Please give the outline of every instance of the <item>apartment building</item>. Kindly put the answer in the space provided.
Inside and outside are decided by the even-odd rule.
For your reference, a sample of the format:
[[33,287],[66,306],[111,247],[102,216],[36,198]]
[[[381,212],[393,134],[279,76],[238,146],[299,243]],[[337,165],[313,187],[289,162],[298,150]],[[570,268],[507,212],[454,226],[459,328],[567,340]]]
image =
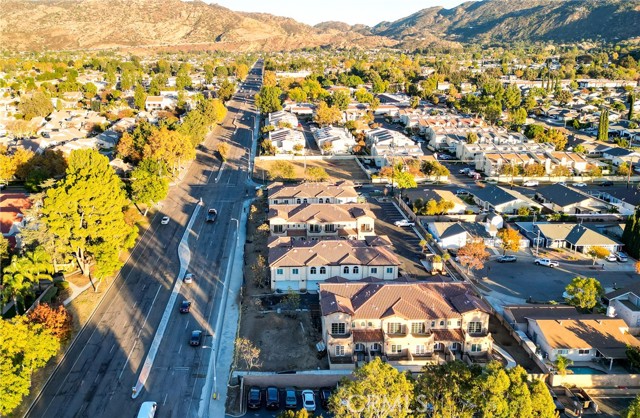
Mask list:
[[268,201],[269,205],[296,204],[337,204],[358,203],[358,195],[352,182],[348,181],[340,181],[336,183],[316,182],[299,183],[294,185],[279,183],[272,183],[268,189]]

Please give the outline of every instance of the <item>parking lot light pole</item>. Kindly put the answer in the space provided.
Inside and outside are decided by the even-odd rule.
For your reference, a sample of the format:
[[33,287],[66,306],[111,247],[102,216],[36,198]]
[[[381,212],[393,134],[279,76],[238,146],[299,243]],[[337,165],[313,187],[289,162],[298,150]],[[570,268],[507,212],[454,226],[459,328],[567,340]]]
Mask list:
[[[213,379],[214,385],[213,383],[212,399],[217,400],[218,396],[217,391],[217,377],[215,349],[213,346],[202,346],[203,349],[207,348],[211,349],[211,353],[213,364]],[[215,332],[214,335],[215,337]]]

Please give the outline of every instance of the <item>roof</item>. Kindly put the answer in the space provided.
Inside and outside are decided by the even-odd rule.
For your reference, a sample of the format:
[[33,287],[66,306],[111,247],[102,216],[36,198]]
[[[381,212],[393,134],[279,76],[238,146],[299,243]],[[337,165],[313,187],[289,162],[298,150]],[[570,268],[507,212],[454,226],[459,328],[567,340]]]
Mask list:
[[621,244],[589,227],[582,224],[570,223],[536,223],[535,227],[539,229],[542,235],[548,239],[566,241],[577,246],[594,246],[621,245]]
[[274,183],[269,188],[269,199],[302,198],[325,198],[329,197],[334,198],[357,198],[358,195],[352,182],[348,181],[343,181],[336,183],[301,183],[294,185],[285,185],[281,183]]
[[545,339],[551,348],[558,349],[566,348],[579,349],[588,349],[595,348],[608,358],[626,358],[625,350],[627,345],[640,347],[640,342],[628,332],[629,328],[622,319],[603,317],[592,319],[584,319],[577,317],[570,319],[538,319],[530,320],[536,323]]
[[636,295],[636,296],[640,296],[640,282],[634,282],[634,283],[619,289],[613,291],[606,294],[605,297],[606,299],[611,300],[627,294],[632,293]]
[[323,222],[345,222],[352,221],[362,216],[375,217],[367,204],[346,204],[338,205],[316,204],[303,204],[299,205],[285,205],[271,206],[268,216],[269,221],[277,217],[291,223],[305,223],[310,221]]
[[146,102],[158,103],[162,103],[164,98],[161,96],[149,96],[146,98]]
[[564,207],[582,203],[593,198],[585,193],[583,193],[569,187],[559,184],[554,184],[542,187],[536,189],[536,194],[540,196],[545,200],[553,203],[559,206]]
[[434,340],[437,342],[464,342],[464,336],[461,329],[433,329],[432,332],[434,335]]
[[488,185],[486,187],[470,191],[475,197],[494,206],[502,205],[519,200],[530,201],[530,199],[515,190],[510,190],[494,185]]
[[353,339],[353,343],[368,343],[377,342],[382,343],[384,340],[384,334],[382,329],[352,329]]
[[[480,238],[493,238],[489,231],[487,231],[485,224],[476,222],[432,222],[431,225],[437,234],[439,239],[441,240],[463,234],[468,234],[473,237]],[[492,224],[489,228],[493,228],[497,234],[497,230]]]
[[552,319],[571,318],[578,314],[576,307],[564,305],[542,305],[513,305],[504,307],[504,312],[509,313],[514,319],[516,323],[527,323],[527,318],[544,319]]
[[606,154],[617,157],[621,157],[629,155],[633,153],[633,151],[626,149],[617,147],[613,147],[603,151],[604,154]]
[[18,222],[22,220],[23,216],[23,211],[31,207],[31,202],[26,194],[20,193],[3,193],[0,194],[0,229],[3,234],[8,234],[13,226],[14,222]]
[[270,248],[268,258],[270,267],[283,267],[345,265],[378,266],[396,266],[400,264],[398,258],[385,246],[370,247],[364,241],[348,240],[322,240],[305,242],[295,241],[291,242],[289,246],[279,246]]
[[380,319],[393,316],[397,316],[410,320],[418,320],[448,318],[460,318],[462,313],[474,310],[489,312],[489,308],[479,299],[473,293],[469,285],[457,282],[424,282],[418,283],[396,282],[376,282],[366,280],[344,283],[326,282],[320,284],[320,302],[322,315],[326,316],[332,313],[341,312],[351,315],[353,319]]

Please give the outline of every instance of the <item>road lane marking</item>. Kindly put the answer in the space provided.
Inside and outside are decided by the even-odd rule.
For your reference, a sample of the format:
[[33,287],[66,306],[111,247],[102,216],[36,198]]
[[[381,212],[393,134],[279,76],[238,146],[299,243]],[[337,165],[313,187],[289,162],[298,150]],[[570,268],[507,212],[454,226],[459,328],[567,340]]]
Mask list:
[[124,371],[129,361],[131,355],[137,344],[138,340],[138,338],[136,338],[132,347],[128,354],[128,355],[120,373],[118,377],[118,381],[121,381],[121,378]]
[[179,353],[180,355],[181,351],[182,345],[179,345],[178,355]]
[[168,395],[168,393],[166,393],[163,402],[163,404],[161,405],[165,406]]
[[188,320],[187,323],[185,325],[185,330],[188,328],[189,322]]

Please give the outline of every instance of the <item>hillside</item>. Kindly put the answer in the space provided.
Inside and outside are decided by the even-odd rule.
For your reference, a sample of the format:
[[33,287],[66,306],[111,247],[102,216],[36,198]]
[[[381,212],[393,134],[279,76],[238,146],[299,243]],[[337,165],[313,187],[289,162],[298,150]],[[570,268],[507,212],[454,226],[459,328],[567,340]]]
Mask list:
[[451,9],[436,7],[428,8],[393,22],[383,22],[372,28],[372,33],[404,42],[419,40],[426,35],[433,35],[447,39],[468,42],[507,41],[578,41],[582,39],[604,39],[609,40],[626,39],[640,36],[640,0],[530,0],[524,1],[502,0],[487,0],[475,2],[467,2]]

